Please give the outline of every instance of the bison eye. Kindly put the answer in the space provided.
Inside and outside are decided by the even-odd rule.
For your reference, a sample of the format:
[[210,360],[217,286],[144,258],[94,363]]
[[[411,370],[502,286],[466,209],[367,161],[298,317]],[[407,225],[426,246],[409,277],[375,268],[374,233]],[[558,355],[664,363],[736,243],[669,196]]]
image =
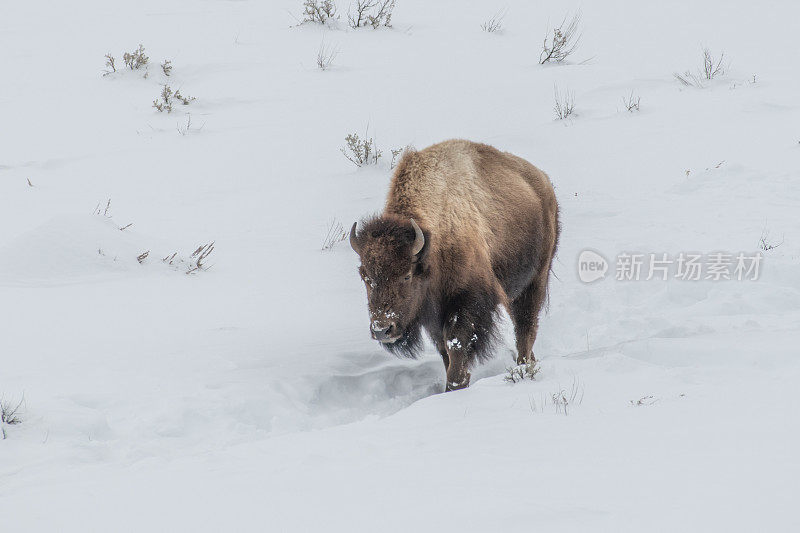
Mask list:
[[404,277],[404,281],[409,281],[411,279],[412,275],[413,274],[409,273]]

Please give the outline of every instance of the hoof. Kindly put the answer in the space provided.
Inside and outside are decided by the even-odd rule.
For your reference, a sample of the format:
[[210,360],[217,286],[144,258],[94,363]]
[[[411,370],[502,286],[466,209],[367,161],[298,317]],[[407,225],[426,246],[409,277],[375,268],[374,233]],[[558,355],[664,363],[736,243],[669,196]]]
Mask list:
[[446,388],[445,392],[453,391],[463,389],[469,387],[470,377],[471,377],[469,373],[467,373],[466,378],[459,382],[447,380],[446,384]]

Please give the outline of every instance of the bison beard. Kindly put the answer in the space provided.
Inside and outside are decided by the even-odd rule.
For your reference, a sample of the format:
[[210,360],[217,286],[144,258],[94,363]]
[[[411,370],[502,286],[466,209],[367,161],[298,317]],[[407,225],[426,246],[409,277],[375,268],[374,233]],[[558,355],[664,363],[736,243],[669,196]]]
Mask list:
[[540,170],[520,158],[485,145],[457,140],[434,145],[420,152],[407,152],[396,168],[384,213],[363,223],[359,232],[354,223],[349,241],[362,260],[359,271],[367,289],[371,334],[393,355],[415,358],[422,349],[424,328],[441,355],[447,374],[446,391],[468,387],[472,365],[490,357],[497,335],[498,306],[506,306],[517,334],[517,364],[535,359],[532,350],[538,328],[538,315],[546,299],[549,272],[559,235],[558,206],[549,178]]
[[[444,325],[444,342],[466,338],[470,357],[479,362],[484,362],[491,357],[492,348],[498,339],[496,321],[498,314],[498,302],[490,293],[483,291],[465,292],[454,297],[449,303],[441,321]],[[405,328],[400,338],[394,342],[380,343],[382,347],[395,356],[416,359],[419,355],[424,344],[423,329],[434,330],[440,321],[435,318],[436,313],[426,309],[422,316],[415,317]],[[447,357],[446,347],[440,350],[442,356]],[[435,334],[429,332],[430,338],[436,338]]]
[[383,348],[394,355],[401,357],[405,357],[414,359],[417,358],[423,346],[423,342],[422,327],[419,321],[415,319],[403,331],[400,338],[393,342],[388,342],[380,343]]

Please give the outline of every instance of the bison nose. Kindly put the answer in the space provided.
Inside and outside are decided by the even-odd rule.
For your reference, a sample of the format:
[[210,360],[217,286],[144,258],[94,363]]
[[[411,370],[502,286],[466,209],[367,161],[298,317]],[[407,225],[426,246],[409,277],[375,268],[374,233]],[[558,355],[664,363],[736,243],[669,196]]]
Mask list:
[[394,322],[387,322],[373,321],[370,326],[373,338],[376,340],[383,341],[390,339],[395,335],[396,325]]

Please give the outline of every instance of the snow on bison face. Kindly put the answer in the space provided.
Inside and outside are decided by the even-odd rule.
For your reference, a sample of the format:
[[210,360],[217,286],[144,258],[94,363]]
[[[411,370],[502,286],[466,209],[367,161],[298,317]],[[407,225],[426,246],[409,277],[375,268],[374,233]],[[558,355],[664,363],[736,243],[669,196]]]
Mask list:
[[351,229],[350,243],[361,259],[359,273],[366,286],[370,319],[370,333],[373,339],[378,340],[389,351],[397,351],[412,355],[420,340],[419,315],[425,302],[428,284],[428,271],[425,260],[428,248],[426,236],[414,220],[388,219],[384,217],[367,222],[359,233],[355,223]]

